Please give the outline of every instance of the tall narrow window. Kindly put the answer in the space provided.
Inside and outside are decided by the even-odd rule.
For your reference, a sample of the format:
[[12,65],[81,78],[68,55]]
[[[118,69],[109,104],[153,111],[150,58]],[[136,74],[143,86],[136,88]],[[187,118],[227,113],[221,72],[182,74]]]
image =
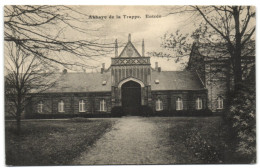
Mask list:
[[40,101],[37,106],[37,111],[38,113],[42,113],[43,109],[43,105],[42,101]]
[[196,109],[198,110],[202,109],[202,99],[201,98],[197,98],[196,103]]
[[80,100],[79,103],[79,112],[85,112],[85,104],[84,100]]
[[100,101],[100,111],[106,111],[106,101],[104,99]]
[[222,97],[218,97],[217,100],[217,109],[223,109],[223,98]]
[[62,99],[58,104],[58,111],[60,112],[64,112],[64,103]]
[[156,102],[156,111],[159,111],[163,110],[163,103],[159,98]]
[[183,102],[181,98],[177,98],[176,105],[176,110],[183,110]]

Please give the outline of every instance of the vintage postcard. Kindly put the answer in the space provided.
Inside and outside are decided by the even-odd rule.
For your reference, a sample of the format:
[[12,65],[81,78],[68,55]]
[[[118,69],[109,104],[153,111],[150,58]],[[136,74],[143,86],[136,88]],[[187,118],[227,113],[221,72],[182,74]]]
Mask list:
[[4,37],[5,137],[6,166],[107,165],[148,165],[199,164],[256,164],[256,102],[255,69],[255,44],[256,10],[254,6],[114,6],[7,5],[4,8]]

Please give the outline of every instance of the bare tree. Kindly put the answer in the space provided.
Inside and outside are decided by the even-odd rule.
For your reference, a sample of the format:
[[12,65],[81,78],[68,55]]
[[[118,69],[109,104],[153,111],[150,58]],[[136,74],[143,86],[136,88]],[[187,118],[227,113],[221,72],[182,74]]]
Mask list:
[[57,74],[53,73],[57,70],[52,64],[51,61],[43,59],[42,58],[23,51],[20,46],[13,43],[9,43],[5,45],[5,51],[9,54],[5,54],[5,69],[6,73],[5,80],[5,100],[7,104],[11,107],[5,109],[7,113],[15,118],[17,123],[17,132],[20,132],[20,128],[21,115],[27,105],[30,93],[37,93],[42,92],[47,89],[51,87],[55,84],[55,80],[57,79]]
[[27,96],[32,92],[37,93],[43,91],[55,83],[50,77],[59,65],[64,66],[69,69],[73,69],[75,66],[86,69],[89,68],[96,68],[88,62],[94,60],[99,57],[105,56],[113,50],[113,43],[105,43],[97,33],[100,27],[88,20],[88,15],[83,13],[75,6],[36,6],[26,5],[22,6],[16,5],[5,6],[4,19],[5,61],[5,91],[6,99],[13,104],[13,108],[8,111],[17,119],[17,130],[20,131],[20,125],[21,115],[28,101]]
[[4,38],[5,42],[14,42],[21,49],[38,57],[60,64],[69,68],[76,66],[80,66],[86,68],[94,68],[88,63],[83,63],[87,60],[92,60],[96,57],[104,56],[113,50],[113,46],[112,43],[106,43],[102,41],[97,32],[101,27],[88,20],[88,15],[83,13],[75,6],[51,6],[47,5],[39,6],[33,6],[29,5],[21,6],[13,5],[11,6],[5,6],[4,19]]
[[[238,89],[239,85],[242,81],[242,66],[241,61],[242,51],[245,47],[247,42],[251,39],[255,31],[255,22],[253,21],[255,16],[255,11],[254,7],[246,6],[218,6],[206,7],[192,6],[203,18],[208,25],[221,37],[221,41],[225,42],[226,47],[231,59],[231,63],[233,68],[235,89]],[[249,23],[252,21],[254,23]]]
[[[179,10],[168,14],[177,14],[187,12],[191,13],[193,20],[201,23],[197,29],[190,35],[183,35],[177,31],[176,34],[167,34],[164,36],[162,45],[163,47],[174,51],[175,55],[166,55],[166,56],[175,58],[178,61],[182,57],[188,56],[188,53],[191,51],[192,43],[191,37],[201,44],[201,48],[205,48],[205,50],[216,52],[218,57],[226,57],[230,58],[230,65],[232,68],[234,79],[235,90],[239,89],[239,85],[242,81],[243,68],[242,63],[242,57],[250,55],[254,55],[255,48],[254,44],[255,38],[254,39],[255,29],[255,8],[250,6],[188,6],[190,7],[185,6],[185,7],[179,9]],[[163,55],[155,52],[151,54],[157,56]]]

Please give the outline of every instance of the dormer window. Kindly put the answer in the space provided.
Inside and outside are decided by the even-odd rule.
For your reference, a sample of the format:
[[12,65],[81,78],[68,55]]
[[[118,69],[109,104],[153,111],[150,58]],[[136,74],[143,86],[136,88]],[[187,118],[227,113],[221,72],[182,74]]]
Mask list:
[[107,81],[103,81],[102,84],[102,85],[106,85]]
[[159,84],[159,80],[157,78],[155,81],[155,84]]

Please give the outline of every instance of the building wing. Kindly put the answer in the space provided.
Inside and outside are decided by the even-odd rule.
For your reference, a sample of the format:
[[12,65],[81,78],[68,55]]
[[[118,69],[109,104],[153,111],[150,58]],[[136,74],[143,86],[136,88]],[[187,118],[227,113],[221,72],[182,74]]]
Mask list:
[[162,71],[160,72],[156,71],[152,71],[151,76],[151,89],[152,91],[157,90],[162,90],[160,91],[167,90],[200,90],[204,89],[203,83],[202,83],[197,74],[192,72],[186,71]]
[[56,83],[53,87],[45,91],[45,92],[49,93],[60,92],[106,92],[111,91],[111,79],[110,72],[102,73],[86,73],[82,72],[80,73],[70,73],[62,74]]

